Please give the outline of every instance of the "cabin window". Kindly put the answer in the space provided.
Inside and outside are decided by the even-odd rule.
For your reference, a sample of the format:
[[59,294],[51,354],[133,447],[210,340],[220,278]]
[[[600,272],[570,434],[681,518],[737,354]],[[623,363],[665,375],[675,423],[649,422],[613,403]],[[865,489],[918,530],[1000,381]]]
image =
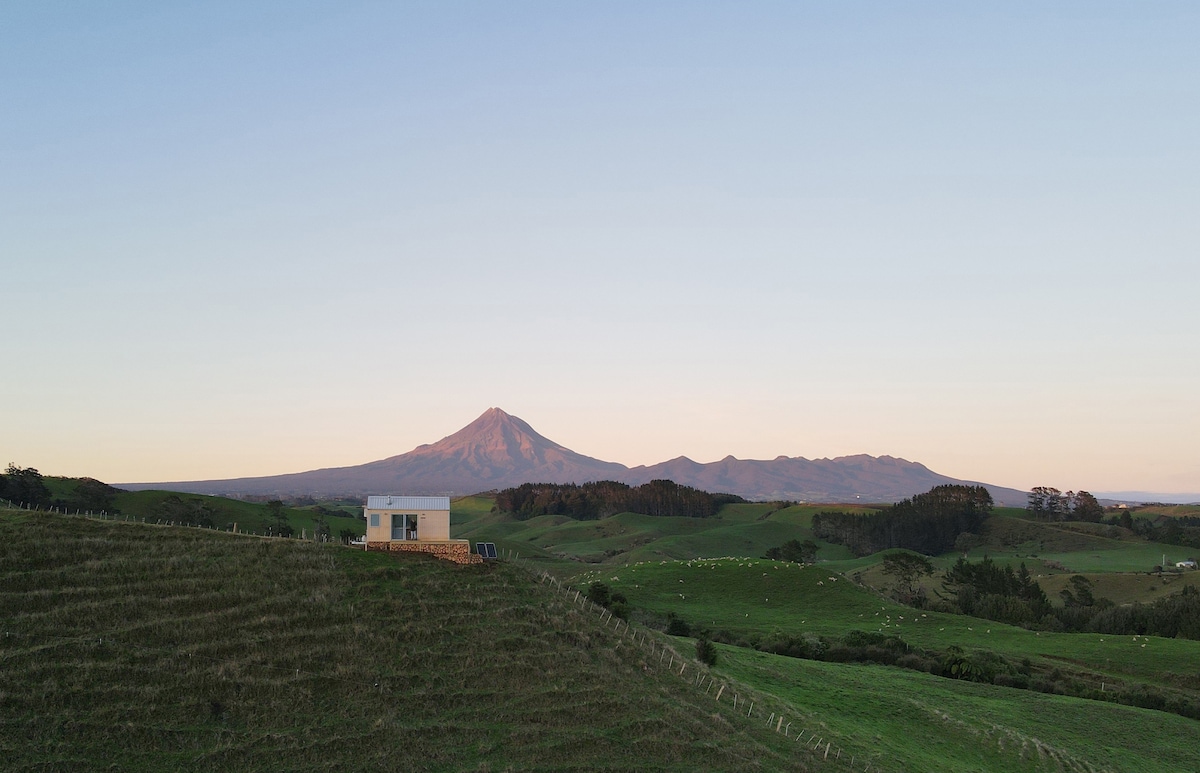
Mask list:
[[380,517],[378,513],[372,513],[369,517],[369,526],[373,528],[378,528],[380,524]]

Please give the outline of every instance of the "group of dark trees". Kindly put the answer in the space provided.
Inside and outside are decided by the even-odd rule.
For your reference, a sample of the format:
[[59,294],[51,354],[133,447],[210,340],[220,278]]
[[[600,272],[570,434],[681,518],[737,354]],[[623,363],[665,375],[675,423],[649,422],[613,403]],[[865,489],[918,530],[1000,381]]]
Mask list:
[[79,478],[70,493],[65,496],[54,497],[40,472],[34,468],[23,468],[11,463],[0,477],[0,499],[30,508],[44,508],[55,507],[64,511],[113,512],[115,499],[120,490],[92,478]]
[[1033,579],[1023,562],[1017,572],[1009,565],[1001,566],[986,557],[976,564],[961,558],[946,573],[942,584],[946,597],[959,613],[1016,625],[1031,626],[1039,624],[1053,611],[1051,605],[1041,586]]
[[596,519],[621,512],[629,512],[657,516],[677,516],[701,518],[712,516],[725,504],[746,501],[739,496],[725,494],[714,494],[666,480],[656,480],[635,487],[612,481],[603,481],[580,484],[561,484],[529,483],[497,492],[495,501],[497,510],[513,514],[519,521],[541,515],[561,515],[580,520]]
[[1078,492],[1068,491],[1064,493],[1055,488],[1040,486],[1032,489],[1028,495],[1028,501],[1026,509],[1032,516],[1041,520],[1058,521],[1077,521],[1100,522],[1104,514],[1104,509],[1093,495],[1083,490]]
[[941,595],[945,610],[1040,630],[1101,633],[1116,635],[1152,635],[1200,640],[1200,593],[1193,586],[1186,586],[1178,593],[1160,598],[1149,604],[1139,603],[1117,606],[1109,599],[1095,596],[1091,581],[1082,575],[1073,575],[1059,594],[1062,606],[1053,606],[1044,591],[1022,563],[1016,572],[1009,566],[999,566],[986,557],[979,562],[971,563],[961,559],[945,573]]
[[591,582],[587,588],[585,594],[586,598],[594,604],[609,610],[613,616],[628,621],[630,610],[626,596],[619,591],[614,592],[608,585],[602,582]]
[[811,563],[815,562],[818,549],[818,545],[811,540],[806,540],[802,543],[793,538],[781,546],[771,548],[767,550],[764,557],[768,559],[801,563]]
[[1145,517],[1133,517],[1128,510],[1123,510],[1121,514],[1107,522],[1129,529],[1135,534],[1149,541],[1200,549],[1200,518],[1192,516],[1175,516],[1162,518],[1157,522]]
[[903,548],[930,555],[940,554],[952,550],[959,535],[965,533],[978,533],[992,509],[993,501],[989,492],[983,486],[942,485],[868,515],[837,512],[821,512],[812,517],[813,536],[849,547],[855,554],[861,556],[892,548]]
[[51,495],[38,470],[34,468],[22,468],[11,463],[0,477],[0,499],[5,499],[19,505],[23,504],[28,507],[43,507],[51,505]]

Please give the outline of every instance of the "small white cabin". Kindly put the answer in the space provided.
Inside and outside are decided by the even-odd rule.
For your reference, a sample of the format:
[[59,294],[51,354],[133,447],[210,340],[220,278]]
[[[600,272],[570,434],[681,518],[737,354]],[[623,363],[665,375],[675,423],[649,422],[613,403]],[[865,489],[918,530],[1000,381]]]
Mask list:
[[368,496],[364,512],[367,522],[366,542],[371,543],[401,541],[444,541],[450,539],[450,497],[430,497],[383,495],[379,496]]
[[469,541],[450,539],[450,498],[443,496],[425,496],[373,495],[367,497],[364,513],[367,523],[364,549],[400,553],[425,553],[460,564],[482,563],[482,558],[470,552]]

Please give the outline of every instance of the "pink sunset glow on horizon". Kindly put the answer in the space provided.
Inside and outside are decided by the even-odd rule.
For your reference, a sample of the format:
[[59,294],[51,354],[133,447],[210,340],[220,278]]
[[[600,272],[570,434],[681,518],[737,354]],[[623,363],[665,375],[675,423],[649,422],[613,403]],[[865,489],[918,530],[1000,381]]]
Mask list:
[[1200,492],[1200,320],[1193,297],[1200,282],[1198,99],[1196,12],[1186,7],[1126,8],[820,8],[761,3],[725,7],[504,5],[461,7],[357,4],[309,8],[263,5],[65,9],[33,4],[0,12],[1,90],[16,120],[0,127],[6,365],[0,383],[0,461],[113,482],[243,478],[366,463],[438,441],[497,405],[574,452],[635,467],[683,456],[699,461],[890,454],[946,475],[1011,487],[1161,492]]

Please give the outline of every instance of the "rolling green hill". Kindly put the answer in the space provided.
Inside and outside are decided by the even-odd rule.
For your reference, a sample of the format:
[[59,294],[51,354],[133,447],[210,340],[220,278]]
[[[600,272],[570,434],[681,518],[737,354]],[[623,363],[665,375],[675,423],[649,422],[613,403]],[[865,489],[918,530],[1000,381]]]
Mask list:
[[[817,511],[834,508],[851,513],[868,509],[851,506],[781,506],[765,503],[727,505],[711,518],[668,517],[623,513],[596,520],[575,521],[564,516],[543,515],[519,522],[504,514],[482,513],[484,498],[470,498],[471,513],[463,517],[455,535],[474,541],[485,540],[559,568],[566,575],[575,572],[571,565],[579,562],[624,565],[640,561],[735,555],[758,556],[792,538],[811,539],[811,519]],[[821,560],[848,559],[851,553],[844,547],[817,540]],[[452,503],[452,518],[456,513],[458,503]]]
[[0,511],[0,754],[5,770],[243,771],[248,770],[785,770],[809,768],[817,756],[710,698],[547,584],[513,564],[458,567],[423,556],[398,557],[309,542],[236,535],[201,529],[94,520],[43,513]]
[[[492,511],[490,497],[465,497],[451,503],[455,535],[474,541],[493,541],[502,549],[536,561],[564,578],[578,575],[583,565],[626,566],[640,562],[733,556],[758,557],[789,540],[812,540],[818,545],[817,560],[829,569],[860,577],[868,585],[881,588],[885,583],[878,570],[881,559],[878,555],[853,558],[846,547],[814,538],[811,529],[812,516],[820,511],[869,512],[871,507],[847,505],[783,506],[767,503],[731,504],[711,518],[672,518],[623,513],[596,520],[577,521],[563,516],[541,516],[522,521]],[[1184,584],[1200,584],[1200,580],[1186,575],[1176,584],[1170,576],[1152,581],[1147,573],[1167,557],[1170,564],[1195,551],[1148,541],[1121,527],[1088,523],[1050,523],[1028,520],[1020,508],[997,508],[970,554],[973,560],[989,555],[1000,565],[1025,563],[1055,600],[1065,581],[1060,575],[1083,573],[1096,584],[1097,594],[1121,603],[1154,601],[1169,586],[1176,590]],[[953,553],[932,558],[935,567],[949,569],[960,554]],[[937,581],[927,581],[931,592]]]
[[807,731],[878,758],[903,760],[906,771],[986,771],[990,773],[1017,773],[1023,771],[1058,771],[1142,773],[1195,770],[1200,762],[1200,733],[1194,720],[1131,707],[950,680],[884,666],[845,665],[789,658],[720,645],[719,673],[729,675],[808,713]]
[[[1146,771],[1200,769],[1200,722],[1163,711],[957,680],[890,666],[809,661],[720,644],[718,666],[685,680],[662,665],[692,654],[693,642],[639,627],[630,639],[521,565],[548,570],[579,588],[600,580],[627,597],[634,619],[660,626],[669,614],[751,645],[780,636],[842,637],[852,630],[899,636],[917,651],[943,654],[950,648],[1027,663],[1034,680],[1050,673],[1083,691],[1148,690],[1177,702],[1200,701],[1200,642],[1149,637],[1054,634],[900,606],[850,578],[882,585],[878,555],[852,559],[843,547],[819,542],[818,564],[806,566],[754,558],[789,539],[808,539],[815,507],[731,504],[709,519],[665,518],[625,513],[590,522],[545,515],[520,522],[493,512],[490,497],[463,497],[451,503],[453,536],[490,541],[524,560],[460,568],[422,557],[401,558],[328,545],[150,524],[161,509],[184,505],[252,529],[270,525],[265,505],[161,492],[121,494],[128,522],[0,510],[0,757],[14,769],[90,770],[116,760],[122,770],[631,769],[954,771]],[[1026,522],[1017,512],[995,515],[977,552],[1040,571],[1050,592],[1077,567],[1134,565],[1159,548],[1112,526]],[[1193,576],[1094,571],[1098,596],[1107,587],[1141,600],[1177,590]],[[315,512],[291,507],[285,513],[300,529]]]
[[[906,761],[909,770],[1097,770],[1152,771],[1196,768],[1200,763],[1200,722],[1161,711],[988,684],[977,684],[882,665],[828,663],[777,656],[741,647],[721,646],[717,671],[785,702],[789,710],[807,714],[810,726],[819,721],[823,735],[849,747],[851,738],[872,737],[875,749]],[[1039,633],[964,616],[917,611],[885,600],[826,567],[737,558],[653,562],[587,571],[574,578],[580,588],[598,580],[626,597],[636,614],[676,615],[693,626],[754,643],[790,636],[841,637],[854,630],[898,636],[919,650],[942,653],[959,646],[967,655],[994,653],[1015,662],[1026,661],[1034,676],[1052,674],[1093,693],[1120,689],[1135,693],[1147,689],[1195,703],[1200,697],[1200,642],[1153,637]],[[1194,739],[1181,745],[1171,739]]]
[[[280,522],[273,517],[266,503],[160,490],[127,491],[109,488],[110,495],[103,507],[108,514],[119,514],[122,518],[157,523],[171,523],[203,526],[229,531],[236,524],[239,532],[265,534],[272,530],[278,531]],[[344,531],[358,537],[365,533],[365,524],[361,517],[361,509],[340,503],[331,503],[325,506],[285,507],[281,511],[285,521],[293,530],[296,536],[316,534],[319,519],[329,526],[331,536],[337,540]],[[42,479],[55,501],[79,503],[79,488],[84,479],[47,476]],[[77,512],[77,507],[71,506],[65,512]],[[96,504],[93,509],[99,513],[102,505]],[[84,505],[83,511],[92,510]]]
[[743,637],[764,637],[773,634],[840,636],[853,629],[897,635],[913,646],[941,651],[952,645],[969,650],[987,650],[1018,660],[1026,658],[1047,668],[1075,668],[1082,678],[1112,683],[1122,681],[1173,688],[1182,678],[1192,683],[1192,692],[1200,691],[1195,675],[1200,671],[1200,642],[1180,639],[1039,632],[960,615],[918,611],[881,597],[822,566],[807,566],[764,559],[701,559],[689,561],[649,562],[628,567],[588,571],[574,578],[579,586],[599,580],[625,595],[633,607],[663,615],[672,612],[691,623]]

